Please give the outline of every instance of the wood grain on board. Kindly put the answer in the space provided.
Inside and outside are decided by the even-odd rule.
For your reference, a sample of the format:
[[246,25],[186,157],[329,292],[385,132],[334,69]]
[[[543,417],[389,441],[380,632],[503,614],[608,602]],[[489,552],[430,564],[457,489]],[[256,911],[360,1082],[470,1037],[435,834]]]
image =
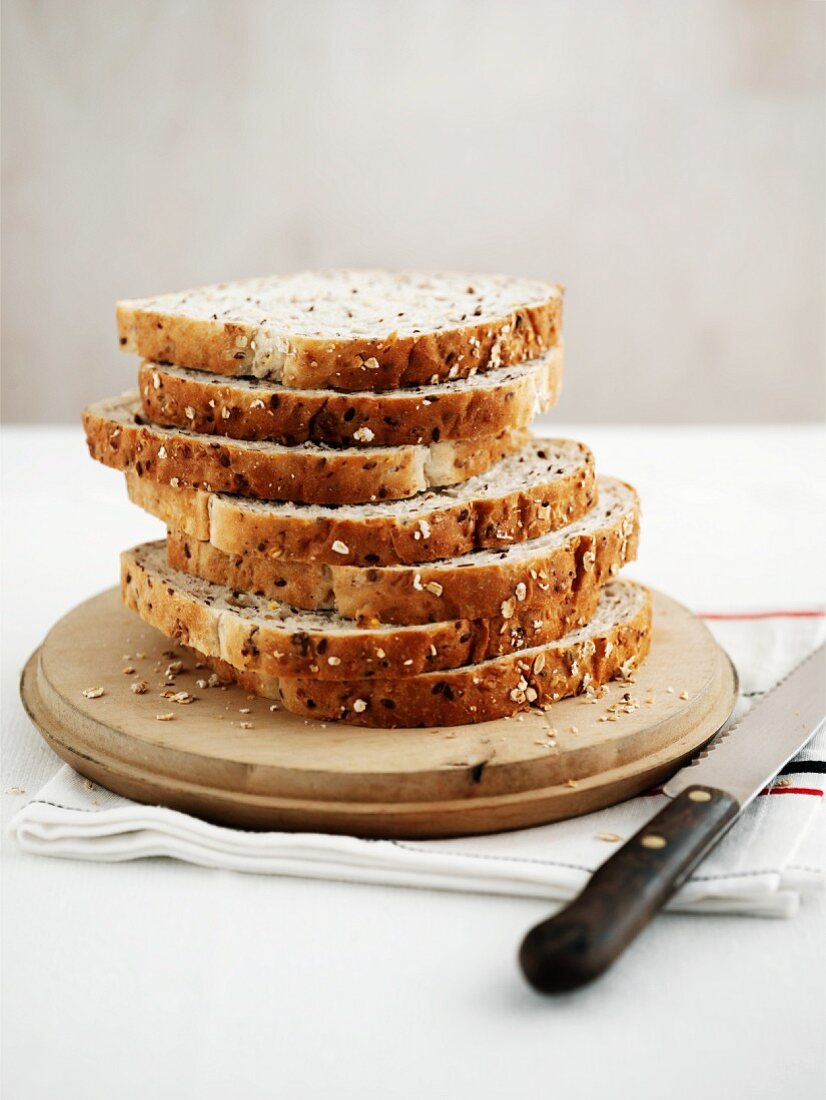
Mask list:
[[[500,831],[545,823],[592,811],[659,784],[715,733],[731,712],[736,696],[736,676],[728,659],[701,621],[670,598],[654,593],[654,631],[651,652],[631,683],[614,682],[596,703],[579,697],[558,702],[546,713],[528,712],[510,719],[452,728],[379,730],[310,721],[285,712],[235,686],[198,688],[211,671],[195,668],[195,657],[121,607],[119,592],[113,588],[78,606],[56,624],[24,670],[21,692],[29,714],[53,749],[80,773],[103,786],[140,801],[162,804],[215,821],[246,828],[322,831],[391,838],[439,837]],[[164,690],[196,696],[192,703],[179,703],[161,695]],[[165,670],[175,659],[184,663],[167,684]],[[144,694],[134,694],[131,683],[143,679],[149,686]],[[104,694],[88,697],[82,692],[99,688]]]

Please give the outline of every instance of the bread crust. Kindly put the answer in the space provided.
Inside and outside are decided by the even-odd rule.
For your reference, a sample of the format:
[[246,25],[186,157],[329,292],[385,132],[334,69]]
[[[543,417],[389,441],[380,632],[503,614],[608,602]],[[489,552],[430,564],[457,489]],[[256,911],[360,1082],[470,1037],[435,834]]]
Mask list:
[[[466,667],[399,680],[374,679],[350,683],[268,677],[205,657],[223,680],[235,681],[251,693],[278,700],[287,710],[305,717],[378,728],[446,727],[490,721],[535,708],[549,709],[559,699],[576,695],[633,672],[647,656],[651,642],[652,611],[650,595],[643,589],[644,597],[634,613],[596,633],[592,638],[567,644],[565,637],[553,644]],[[636,588],[628,582],[614,582]]]
[[561,341],[563,288],[546,283],[543,297],[496,317],[482,317],[479,321],[406,335],[394,333],[380,337],[333,337],[278,334],[269,333],[266,318],[260,323],[222,320],[217,316],[203,319],[157,307],[157,299],[120,301],[116,308],[119,342],[122,349],[137,353],[146,359],[227,375],[277,378],[286,386],[302,388],[329,388],[350,391],[378,391],[429,384],[433,379],[462,378],[481,371],[538,357]]
[[275,605],[268,619],[266,602],[201,581],[195,587],[186,585],[189,578],[166,565],[164,543],[150,543],[125,551],[121,556],[121,584],[124,603],[167,636],[241,669],[250,669],[268,676],[309,677],[321,680],[368,679],[381,676],[396,679],[469,664],[545,642],[585,623],[593,614],[599,598],[597,591],[584,593],[575,600],[555,602],[545,620],[532,613],[501,619],[467,618],[420,626],[365,628],[340,622],[335,630],[318,614],[295,612],[288,623],[279,622]]
[[138,384],[144,417],[155,423],[210,435],[277,443],[292,446],[308,442],[347,447],[427,444],[441,440],[465,440],[510,430],[527,428],[535,416],[556,403],[562,385],[562,351],[558,348],[541,359],[535,368],[521,373],[507,372],[507,380],[497,381],[492,373],[490,385],[456,388],[443,385],[384,394],[291,389],[268,381],[221,379],[204,372],[187,373],[146,361],[139,367]]
[[253,444],[167,429],[140,421],[138,397],[129,395],[118,402],[103,402],[84,410],[83,421],[91,457],[118,470],[134,470],[138,477],[171,485],[233,493],[254,498],[320,504],[345,504],[382,500],[405,499],[434,486],[457,484],[487,469],[505,456],[521,449],[529,437],[525,431],[504,432],[475,440],[438,443],[423,447],[334,450],[312,446],[281,448],[274,444]]
[[531,553],[532,543],[519,544],[519,553],[504,551],[494,557],[467,555],[430,565],[358,568],[273,559],[254,550],[232,556],[185,533],[169,530],[167,538],[168,562],[175,569],[231,588],[271,597],[301,608],[329,608],[361,625],[426,623],[461,617],[512,617],[517,610],[548,616],[548,610],[557,600],[576,605],[578,599],[616,575],[621,567],[636,556],[639,532],[639,504],[635,493],[630,489],[627,505],[591,530],[582,531],[576,523],[570,536],[547,548],[542,539]]
[[138,476],[134,470],[127,470],[125,476],[127,491],[130,501],[164,522],[170,529],[174,528],[195,539],[209,542],[211,534],[210,504],[215,498],[215,494],[196,489],[160,484]]
[[[233,555],[254,551],[275,559],[367,567],[428,562],[482,550],[498,549],[541,536],[583,516],[597,501],[593,454],[584,445],[576,444],[581,460],[566,474],[555,476],[557,445],[568,441],[534,440],[529,445],[531,452],[547,457],[546,474],[532,473],[531,482],[466,500],[439,494],[427,494],[420,513],[393,515],[391,509],[362,519],[331,508],[322,512],[265,510],[249,506],[241,498],[172,487],[137,477],[134,471],[126,473],[129,499],[162,520],[168,527],[180,529]],[[424,508],[428,498],[434,507]]]

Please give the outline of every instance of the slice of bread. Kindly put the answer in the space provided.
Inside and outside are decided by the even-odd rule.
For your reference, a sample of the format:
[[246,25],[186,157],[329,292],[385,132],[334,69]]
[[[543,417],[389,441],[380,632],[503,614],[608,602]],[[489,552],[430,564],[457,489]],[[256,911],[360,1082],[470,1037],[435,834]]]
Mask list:
[[252,550],[274,559],[357,566],[411,564],[449,558],[477,550],[505,548],[516,542],[537,538],[582,517],[597,500],[593,457],[587,446],[567,439],[532,439],[523,450],[460,485],[404,501],[337,507],[320,507],[270,503],[164,485],[127,472],[127,487],[131,500],[172,527],[235,555]]
[[290,446],[308,442],[338,446],[398,446],[467,439],[528,427],[533,418],[557,402],[562,380],[562,348],[554,349],[537,360],[495,370],[459,381],[383,392],[342,393],[329,390],[301,390],[254,378],[229,379],[202,371],[144,362],[139,369],[138,384],[144,416],[153,423],[208,434],[240,439],[270,441]]
[[141,416],[138,395],[129,394],[87,407],[82,416],[91,456],[115,469],[133,469],[139,477],[166,484],[238,494],[261,499],[326,504],[340,504],[409,498],[431,487],[454,485],[488,469],[503,457],[522,449],[530,436],[525,430],[506,431],[465,441],[450,441],[403,447],[333,449],[314,444],[286,447],[275,443],[225,439],[149,424]]
[[167,563],[164,542],[141,545],[121,554],[121,584],[125,604],[168,636],[241,669],[252,669],[266,675],[334,679],[402,678],[472,663],[546,642],[587,621],[595,612],[599,598],[597,588],[549,602],[543,614],[520,611],[507,618],[467,617],[446,622],[413,626],[388,626],[363,629],[331,612],[298,610],[277,601],[237,591],[173,570]]
[[253,279],[117,304],[120,347],[156,362],[166,362],[225,375],[248,375],[272,379],[292,387],[375,391],[469,376],[479,371],[538,357],[560,341],[562,288],[540,281],[497,276],[432,273],[391,273],[380,271],[327,271]]
[[649,591],[635,583],[615,581],[602,588],[599,604],[590,622],[554,642],[458,669],[421,675],[401,680],[375,679],[344,683],[318,680],[269,677],[206,657],[221,679],[237,682],[248,691],[279,701],[287,711],[318,720],[337,720],[363,727],[450,727],[498,719],[533,708],[549,709],[558,699],[593,690],[615,678],[629,679],[647,655],[651,638],[652,612]]
[[639,503],[635,490],[617,480],[599,478],[599,503],[581,519],[552,533],[496,551],[485,550],[424,565],[373,567],[333,566],[271,558],[255,550],[233,556],[179,531],[167,533],[168,562],[173,568],[237,590],[271,597],[303,609],[327,608],[367,626],[382,623],[407,624],[437,622],[456,617],[509,618],[518,610],[543,615],[551,602],[561,599],[573,606],[577,594],[600,586],[636,555],[639,527]]

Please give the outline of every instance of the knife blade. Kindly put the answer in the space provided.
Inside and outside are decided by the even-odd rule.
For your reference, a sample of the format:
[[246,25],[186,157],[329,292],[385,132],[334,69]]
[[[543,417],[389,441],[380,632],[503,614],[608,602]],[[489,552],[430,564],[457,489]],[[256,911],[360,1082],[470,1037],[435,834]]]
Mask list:
[[823,644],[732,726],[722,731],[693,761],[676,773],[663,789],[671,801],[596,871],[582,892],[561,911],[531,929],[520,947],[519,962],[526,979],[539,993],[567,992],[591,981],[606,970],[680,886],[748,804],[817,731],[826,715],[826,648]]

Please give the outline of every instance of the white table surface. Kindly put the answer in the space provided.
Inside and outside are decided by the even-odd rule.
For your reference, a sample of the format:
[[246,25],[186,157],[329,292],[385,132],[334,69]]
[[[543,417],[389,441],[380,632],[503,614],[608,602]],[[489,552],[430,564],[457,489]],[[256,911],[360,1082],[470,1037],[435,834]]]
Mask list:
[[[87,1097],[476,1097],[731,1097],[822,1096],[824,1054],[824,906],[816,895],[792,921],[670,915],[660,918],[607,976],[586,991],[558,1000],[541,1000],[523,985],[513,962],[520,936],[549,910],[544,902],[231,874],[157,860],[110,866],[25,856],[3,839],[3,1096],[11,1100]],[[824,437],[815,427],[594,428],[550,422],[554,431],[588,440],[602,469],[635,482],[644,506],[642,555],[630,572],[699,609],[812,605],[823,601]],[[3,788],[34,793],[59,765],[23,714],[16,693],[20,668],[52,623],[75,603],[116,582],[118,549],[159,534],[159,524],[128,504],[120,476],[89,461],[78,428],[6,428],[3,438]],[[3,824],[25,796],[3,793]]]

